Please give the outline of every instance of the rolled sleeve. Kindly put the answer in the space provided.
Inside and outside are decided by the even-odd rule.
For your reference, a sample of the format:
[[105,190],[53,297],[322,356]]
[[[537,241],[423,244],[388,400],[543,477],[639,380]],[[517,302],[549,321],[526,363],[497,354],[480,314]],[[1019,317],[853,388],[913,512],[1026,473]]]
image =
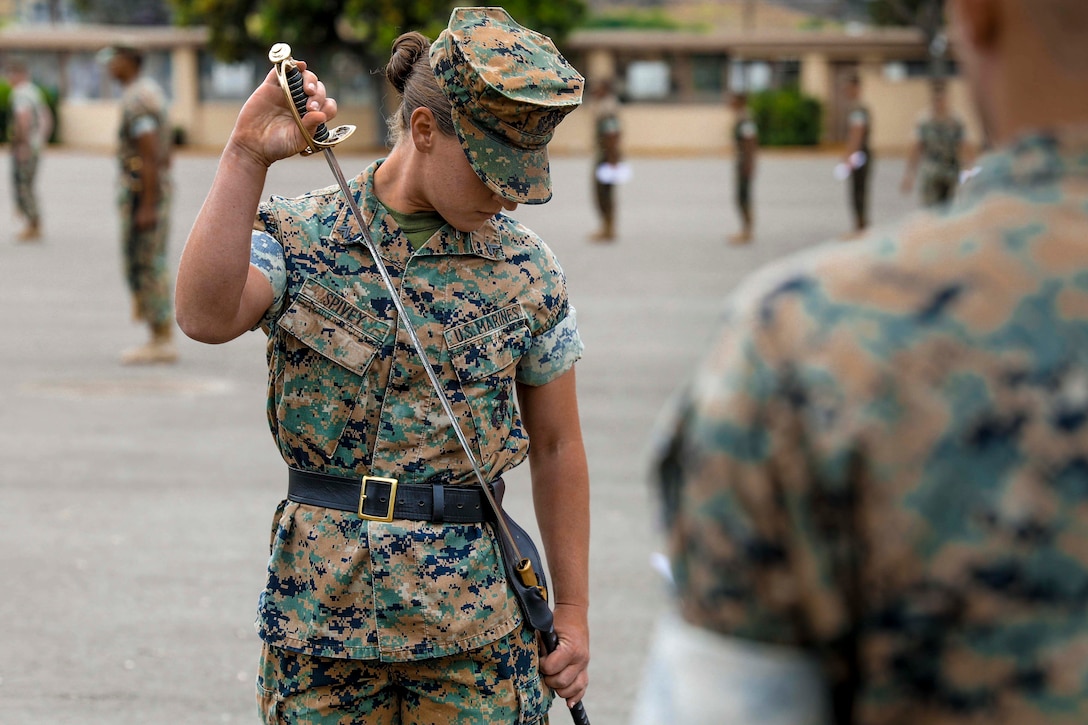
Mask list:
[[261,272],[269,282],[273,291],[273,302],[254,329],[269,329],[281,313],[286,295],[287,278],[283,247],[275,238],[266,232],[252,231],[250,264]]
[[522,358],[518,366],[517,381],[532,386],[539,386],[550,382],[569,370],[583,354],[584,346],[578,331],[575,307],[570,306],[566,315],[550,328],[534,337],[529,350]]

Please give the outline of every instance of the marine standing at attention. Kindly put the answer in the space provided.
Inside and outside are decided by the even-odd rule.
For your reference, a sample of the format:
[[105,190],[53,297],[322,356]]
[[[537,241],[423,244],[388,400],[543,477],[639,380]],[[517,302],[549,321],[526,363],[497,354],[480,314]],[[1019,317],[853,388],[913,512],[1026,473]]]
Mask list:
[[130,46],[117,45],[100,52],[99,59],[123,88],[119,132],[118,160],[120,165],[120,185],[119,202],[123,272],[132,297],[133,319],[148,325],[150,336],[148,343],[123,352],[122,362],[126,364],[174,363],[178,355],[173,340],[174,318],[168,252],[168,239],[171,204],[171,182],[170,173],[172,142],[165,95],[159,85],[143,71],[144,53]]

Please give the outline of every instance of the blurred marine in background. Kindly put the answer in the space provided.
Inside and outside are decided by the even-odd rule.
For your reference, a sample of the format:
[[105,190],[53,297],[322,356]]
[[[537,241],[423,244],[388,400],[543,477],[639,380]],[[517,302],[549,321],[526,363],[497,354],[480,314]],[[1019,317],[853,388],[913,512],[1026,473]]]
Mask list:
[[133,318],[148,325],[151,337],[146,344],[123,352],[122,362],[126,364],[174,363],[178,356],[172,339],[174,318],[170,273],[167,254],[171,193],[170,169],[172,140],[164,92],[155,81],[143,72],[143,54],[136,48],[118,44],[100,52],[99,59],[123,88],[118,153],[120,168],[119,202],[124,272],[133,300]]
[[10,134],[13,180],[16,209],[25,220],[26,226],[17,236],[18,241],[27,242],[38,241],[41,237],[41,216],[35,187],[38,168],[42,151],[53,130],[54,118],[40,88],[31,81],[28,65],[24,60],[17,58],[8,61],[6,67],[8,80],[11,86],[10,113]]
[[899,724],[1073,725],[1088,722],[1088,209],[1088,8],[1083,0],[949,0],[946,4],[957,54],[994,147],[945,213],[920,212],[897,229],[848,245],[826,245],[758,272],[732,296],[721,336],[679,401],[658,459],[679,615],[655,647],[637,722],[884,725]]

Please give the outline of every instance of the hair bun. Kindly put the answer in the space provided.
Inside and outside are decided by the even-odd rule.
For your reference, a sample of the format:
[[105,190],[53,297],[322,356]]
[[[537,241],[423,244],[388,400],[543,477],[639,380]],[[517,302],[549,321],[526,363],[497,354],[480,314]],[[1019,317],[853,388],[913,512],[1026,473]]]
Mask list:
[[429,52],[430,42],[424,35],[414,30],[401,35],[394,41],[390,58],[385,70],[387,79],[399,93],[403,94],[406,84],[414,69],[417,62]]

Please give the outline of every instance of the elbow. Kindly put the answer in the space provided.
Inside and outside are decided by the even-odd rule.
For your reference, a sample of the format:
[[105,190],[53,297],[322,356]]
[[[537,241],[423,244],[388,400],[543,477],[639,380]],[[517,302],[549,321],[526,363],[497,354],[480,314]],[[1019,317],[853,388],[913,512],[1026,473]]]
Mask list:
[[210,320],[189,313],[178,307],[175,316],[175,320],[182,333],[187,337],[195,341],[208,344],[219,344],[230,341],[235,336],[225,334],[219,325],[213,324]]

